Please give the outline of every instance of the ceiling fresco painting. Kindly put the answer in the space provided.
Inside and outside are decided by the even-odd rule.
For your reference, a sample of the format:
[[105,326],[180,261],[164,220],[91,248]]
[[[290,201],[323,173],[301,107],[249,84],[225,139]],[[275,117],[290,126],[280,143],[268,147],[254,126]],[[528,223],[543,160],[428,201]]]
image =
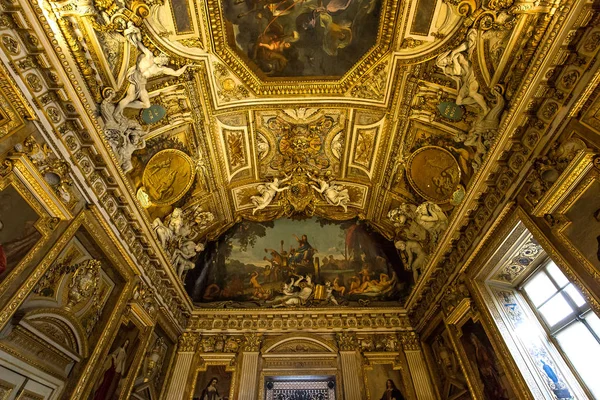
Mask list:
[[309,1],[287,0],[283,1],[227,0],[222,3],[226,22],[229,45],[238,50],[249,63],[254,63],[267,77],[339,77],[350,69],[375,43],[378,32],[378,23],[382,0],[321,0]]
[[334,222],[319,218],[297,220],[284,218],[269,222],[242,222],[231,228],[216,241],[208,243],[198,258],[195,269],[187,272],[186,289],[193,301],[204,307],[253,307],[330,306],[359,304],[366,305],[396,304],[407,295],[412,285],[412,274],[406,271],[399,252],[391,241],[385,239],[366,224],[353,220],[342,222]]

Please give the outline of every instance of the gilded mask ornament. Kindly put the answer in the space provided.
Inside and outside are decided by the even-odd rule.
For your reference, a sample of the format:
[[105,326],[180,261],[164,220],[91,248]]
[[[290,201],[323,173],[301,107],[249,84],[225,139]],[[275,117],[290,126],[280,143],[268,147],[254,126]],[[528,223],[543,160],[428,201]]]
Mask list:
[[324,169],[330,167],[330,162],[323,151],[324,139],[334,126],[334,119],[328,116],[324,116],[319,119],[306,125],[289,123],[280,118],[276,117],[271,118],[267,123],[267,127],[276,136],[278,143],[278,152],[274,159],[270,163],[271,168],[278,170],[286,170],[295,165],[302,165]]
[[78,304],[94,296],[97,292],[100,276],[101,263],[97,260],[88,260],[78,265],[72,277],[71,283],[69,285],[68,300],[67,309],[71,309]]

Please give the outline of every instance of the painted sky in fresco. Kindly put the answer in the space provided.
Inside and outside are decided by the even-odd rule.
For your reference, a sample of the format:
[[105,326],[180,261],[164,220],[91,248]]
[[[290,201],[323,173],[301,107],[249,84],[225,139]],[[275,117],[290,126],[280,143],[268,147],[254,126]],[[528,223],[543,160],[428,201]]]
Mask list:
[[[234,240],[232,244],[233,246],[231,257],[248,264],[253,264],[257,266],[265,266],[270,264],[263,259],[267,254],[264,250],[265,248],[280,251],[280,241],[284,239],[284,250],[289,251],[291,245],[295,248],[299,246],[293,235],[300,237],[305,233],[308,237],[308,241],[317,251],[315,255],[321,259],[325,256],[333,255],[335,259],[343,259],[345,244],[344,245],[345,232],[340,230],[337,225],[325,225],[322,228],[316,219],[307,220],[300,224],[296,221],[288,219],[279,219],[274,222],[274,227],[268,230],[266,236],[257,238],[255,247],[248,246],[247,251],[242,251],[238,242]],[[303,226],[303,230],[298,230],[299,226]]]

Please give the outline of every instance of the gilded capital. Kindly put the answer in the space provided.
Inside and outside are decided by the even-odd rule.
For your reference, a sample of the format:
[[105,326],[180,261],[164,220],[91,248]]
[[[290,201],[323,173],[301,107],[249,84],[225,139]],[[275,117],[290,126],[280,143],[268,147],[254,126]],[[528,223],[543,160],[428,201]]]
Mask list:
[[242,351],[247,352],[256,352],[260,351],[260,349],[262,341],[262,335],[254,333],[252,333],[244,335],[244,341],[241,347],[242,347]]
[[199,335],[196,333],[189,332],[185,332],[178,338],[178,352],[194,352],[197,344],[199,340]]
[[400,335],[400,341],[405,352],[406,351],[417,351],[421,350],[421,348],[418,335],[414,332],[405,332]]
[[338,347],[341,351],[353,351],[358,349],[359,345],[354,333],[341,332],[336,335],[336,339]]

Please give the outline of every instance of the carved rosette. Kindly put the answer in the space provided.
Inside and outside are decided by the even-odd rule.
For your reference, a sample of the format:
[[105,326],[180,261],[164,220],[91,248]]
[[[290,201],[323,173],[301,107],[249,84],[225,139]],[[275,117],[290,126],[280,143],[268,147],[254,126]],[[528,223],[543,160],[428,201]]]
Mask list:
[[342,332],[337,334],[336,335],[336,340],[340,351],[354,351],[359,349],[359,344],[356,337],[353,333]]
[[194,352],[199,341],[199,334],[190,332],[185,332],[178,338],[178,352]]

